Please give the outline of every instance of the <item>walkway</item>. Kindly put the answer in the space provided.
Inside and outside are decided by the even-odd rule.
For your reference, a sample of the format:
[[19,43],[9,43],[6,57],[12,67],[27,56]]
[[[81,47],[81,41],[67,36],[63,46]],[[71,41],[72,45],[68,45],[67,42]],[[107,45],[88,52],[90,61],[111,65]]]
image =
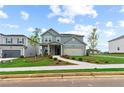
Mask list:
[[66,61],[71,63],[78,64],[76,65],[61,66],[46,66],[32,67],[23,67],[9,68],[0,68],[0,72],[13,71],[31,71],[46,70],[60,70],[75,69],[87,69],[102,68],[124,68],[124,64],[95,64],[84,62],[77,61],[68,59],[62,58],[58,56],[53,56],[59,59],[60,60]]
[[12,60],[17,58],[0,58],[0,62],[3,61]]

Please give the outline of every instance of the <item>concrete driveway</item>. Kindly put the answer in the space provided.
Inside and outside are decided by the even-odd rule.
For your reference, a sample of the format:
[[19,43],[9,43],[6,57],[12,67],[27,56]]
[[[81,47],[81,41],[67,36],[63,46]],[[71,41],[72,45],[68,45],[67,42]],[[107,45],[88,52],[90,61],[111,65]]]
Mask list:
[[17,58],[0,58],[0,62],[3,61],[12,60]]

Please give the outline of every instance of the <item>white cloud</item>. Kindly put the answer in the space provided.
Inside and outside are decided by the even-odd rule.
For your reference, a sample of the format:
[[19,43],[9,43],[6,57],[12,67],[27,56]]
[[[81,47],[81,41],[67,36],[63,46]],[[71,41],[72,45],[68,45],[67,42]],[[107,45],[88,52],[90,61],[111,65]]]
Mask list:
[[62,17],[58,18],[58,20],[60,23],[64,23],[69,24],[70,23],[74,23],[74,20],[73,20],[66,18],[60,18]]
[[110,21],[109,20],[106,24],[106,27],[113,27],[113,23]]
[[124,21],[122,19],[120,22],[119,20],[119,25],[120,27],[124,27]]
[[46,28],[42,28],[41,31],[43,33],[48,30]]
[[[81,35],[85,35],[87,37],[91,32],[94,27],[95,26],[89,25],[76,24],[74,27],[74,30],[70,31],[67,31],[66,33],[74,34]],[[64,33],[65,33],[66,32],[64,32]]]
[[95,25],[99,25],[100,23],[101,22],[96,22]]
[[7,28],[12,28],[16,29],[19,28],[19,25],[7,24],[3,24],[0,26]]
[[115,33],[114,29],[108,29],[110,30],[105,30],[104,32],[107,37],[112,37],[116,35],[116,31]]
[[27,31],[32,32],[35,30],[33,27],[29,27],[27,30]]
[[120,12],[124,12],[124,7],[123,5],[120,11]]
[[[31,27],[30,27],[26,30],[30,32],[36,31],[35,30],[35,28]],[[48,30],[45,28],[41,28],[41,33],[45,32],[46,31]]]
[[8,15],[4,12],[1,10],[0,11],[0,19],[7,19],[8,17]]
[[74,23],[74,20],[76,16],[86,16],[86,15],[90,16],[94,18],[97,17],[98,14],[97,14],[96,10],[94,10],[93,6],[88,6],[74,5],[65,6],[67,5],[63,6],[50,6],[51,12],[48,16],[49,17],[58,16],[59,17],[58,20],[59,22],[64,23]]
[[5,5],[0,5],[0,8],[3,8],[4,6]]
[[60,15],[61,10],[59,6],[57,5],[53,5],[55,6],[50,6],[50,10],[52,11],[48,16],[48,17],[52,17],[58,15]]
[[25,20],[28,20],[29,18],[29,13],[25,12],[26,11],[21,11],[21,18]]

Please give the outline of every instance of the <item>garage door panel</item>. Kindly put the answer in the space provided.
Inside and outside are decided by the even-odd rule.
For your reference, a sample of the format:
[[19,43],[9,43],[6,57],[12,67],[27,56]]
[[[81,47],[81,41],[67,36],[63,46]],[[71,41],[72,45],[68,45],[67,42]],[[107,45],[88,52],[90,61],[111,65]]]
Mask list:
[[64,54],[69,55],[83,55],[83,50],[81,49],[64,49]]
[[20,54],[20,50],[2,50],[2,57],[10,58],[13,57],[19,57],[21,53]]

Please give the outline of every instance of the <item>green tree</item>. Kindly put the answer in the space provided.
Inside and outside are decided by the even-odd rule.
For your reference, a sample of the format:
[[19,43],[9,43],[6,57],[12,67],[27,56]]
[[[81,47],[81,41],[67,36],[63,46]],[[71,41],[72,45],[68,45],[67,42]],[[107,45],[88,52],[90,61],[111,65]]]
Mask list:
[[31,33],[33,33],[30,37],[29,43],[33,46],[34,46],[35,50],[35,59],[36,61],[37,53],[37,46],[40,42],[40,36],[41,30],[39,28],[35,28],[33,32]]
[[89,48],[90,49],[92,50],[92,54],[94,54],[94,50],[95,50],[98,43],[98,37],[97,32],[97,28],[93,28],[93,29],[88,38]]

